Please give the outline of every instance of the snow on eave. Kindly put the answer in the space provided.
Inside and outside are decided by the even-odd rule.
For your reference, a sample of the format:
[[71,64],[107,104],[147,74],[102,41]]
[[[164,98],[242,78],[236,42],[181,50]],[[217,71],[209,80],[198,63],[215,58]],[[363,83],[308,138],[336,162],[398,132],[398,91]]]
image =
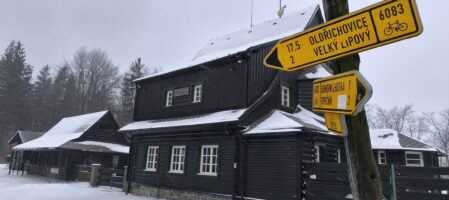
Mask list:
[[185,64],[175,67],[171,70],[149,75],[141,78],[135,79],[134,82],[137,82],[171,73],[212,61],[220,59],[227,56],[234,55],[247,51],[249,48],[268,43],[277,41],[278,40],[303,31],[317,14],[321,14],[319,5],[315,4],[299,11],[294,12],[277,19],[267,21],[249,28],[247,28],[209,40],[199,52],[194,57],[191,61]]
[[401,147],[385,147],[381,148],[377,147],[372,147],[372,149],[379,150],[402,150],[419,151],[424,151],[437,152],[437,150],[436,149],[422,148],[417,148]]
[[95,124],[106,115],[110,111],[99,111],[101,112],[90,113],[76,116],[68,117],[62,119],[48,131],[40,137],[30,141],[24,143],[17,146],[12,149],[16,150],[27,150],[46,149],[57,148],[67,142],[78,138],[91,128]]
[[252,134],[271,133],[275,133],[296,132],[305,130],[312,131],[318,133],[333,135],[335,135],[329,132],[323,124],[325,120],[321,117],[305,109],[298,105],[297,111],[292,114],[282,111],[278,110],[274,110],[254,123],[244,131],[244,134]]
[[150,120],[133,122],[119,129],[119,131],[132,131],[149,129],[164,128],[175,127],[188,126],[209,124],[238,121],[240,116],[247,110],[245,109],[237,109],[233,110],[230,110],[198,115],[184,117],[174,118],[155,120]]
[[122,153],[127,154],[129,153],[129,146],[124,145],[120,144],[101,142],[95,141],[81,141],[77,142],[68,142],[61,146],[60,148],[70,149],[74,149],[83,151],[102,152]]
[[301,124],[290,118],[286,116],[284,112],[279,110],[272,110],[270,113],[263,117],[252,125],[246,132],[245,130],[245,134],[267,133],[274,132],[284,132],[301,131],[304,126]]

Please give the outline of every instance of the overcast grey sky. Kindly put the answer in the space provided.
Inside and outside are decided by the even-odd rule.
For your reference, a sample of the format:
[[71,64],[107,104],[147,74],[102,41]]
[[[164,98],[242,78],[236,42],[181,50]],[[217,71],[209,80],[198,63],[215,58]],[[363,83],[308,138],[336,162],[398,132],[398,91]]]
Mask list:
[[[123,72],[134,59],[140,56],[147,65],[161,67],[166,71],[189,61],[209,39],[250,26],[250,10],[251,0],[0,0],[0,52],[2,53],[12,39],[24,42],[27,54],[27,62],[37,69],[46,64],[56,66],[65,59],[71,59],[72,54],[81,46],[104,49]],[[374,95],[370,102],[386,107],[413,103],[418,111],[437,111],[443,108],[449,108],[449,67],[445,58],[449,53],[449,11],[449,0],[417,0],[424,28],[423,34],[414,38],[361,53],[361,71],[374,88]],[[254,24],[275,18],[280,0],[254,0]],[[314,4],[321,3],[321,0],[282,0],[287,5],[286,14]],[[357,10],[380,1],[381,0],[349,0],[351,10]]]

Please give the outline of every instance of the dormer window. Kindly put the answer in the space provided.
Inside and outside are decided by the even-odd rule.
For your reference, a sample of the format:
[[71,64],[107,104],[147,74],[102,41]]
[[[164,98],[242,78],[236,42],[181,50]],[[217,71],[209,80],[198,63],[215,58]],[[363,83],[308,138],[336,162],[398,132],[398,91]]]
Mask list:
[[202,85],[195,85],[194,88],[193,103],[198,103],[202,101]]
[[165,107],[171,107],[173,102],[173,92],[174,91],[170,90],[166,92],[166,102]]
[[290,107],[290,88],[286,86],[281,86],[281,102],[282,106],[289,107]]

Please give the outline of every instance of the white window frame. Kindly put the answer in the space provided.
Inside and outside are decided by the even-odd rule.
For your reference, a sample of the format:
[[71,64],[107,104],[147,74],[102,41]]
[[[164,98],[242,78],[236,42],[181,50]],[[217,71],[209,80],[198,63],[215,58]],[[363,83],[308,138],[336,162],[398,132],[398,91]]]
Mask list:
[[[382,164],[383,165],[387,164],[387,158],[386,151],[384,150],[381,150],[377,151],[378,155],[377,153],[378,160],[378,164]],[[384,157],[381,156],[383,153]],[[381,161],[384,160],[384,162]]]
[[146,163],[144,171],[148,171],[155,172],[157,171],[158,157],[159,150],[159,146],[148,146],[147,151],[147,156]]
[[[406,150],[405,155],[406,166],[417,167],[422,167],[424,166],[423,153],[421,152],[411,151],[407,151]],[[419,155],[419,159],[408,159],[407,156],[408,154],[412,154]],[[408,160],[419,160],[420,162],[420,164],[410,164],[409,165]]]
[[339,149],[337,149],[337,163],[341,163],[341,150]]
[[[200,166],[200,170],[199,175],[213,176],[217,176],[218,174],[218,170],[219,164],[218,166],[219,150],[219,146],[217,145],[202,145],[201,148]],[[205,154],[208,148],[210,150],[206,156]],[[215,149],[216,154],[214,156],[213,151]]]
[[195,85],[194,88],[193,103],[200,103],[202,100],[202,86],[201,84],[199,85]]
[[184,145],[179,145],[175,146],[172,146],[171,157],[170,168],[169,173],[177,173],[181,174],[184,173],[185,168],[185,164],[186,146]]
[[282,106],[289,107],[290,107],[290,88],[286,86],[282,85],[281,88],[281,102]]
[[315,161],[316,163],[320,163],[321,162],[320,157],[320,148],[318,147],[323,146],[325,149],[326,147],[326,145],[321,143],[316,144],[314,145],[315,153],[316,156]]
[[168,90],[166,93],[166,102],[165,107],[171,107],[173,102],[173,90]]

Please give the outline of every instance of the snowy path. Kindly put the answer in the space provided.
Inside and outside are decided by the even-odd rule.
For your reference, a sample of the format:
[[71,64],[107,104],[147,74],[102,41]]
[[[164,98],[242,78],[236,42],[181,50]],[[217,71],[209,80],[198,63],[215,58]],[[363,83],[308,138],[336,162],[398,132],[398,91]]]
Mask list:
[[4,165],[0,165],[0,199],[5,200],[11,199],[18,200],[157,200],[131,195],[132,194],[126,195],[120,189],[102,186],[96,188],[92,188],[85,182],[63,182],[43,177],[28,175],[21,176],[14,174],[8,175],[8,171]]

